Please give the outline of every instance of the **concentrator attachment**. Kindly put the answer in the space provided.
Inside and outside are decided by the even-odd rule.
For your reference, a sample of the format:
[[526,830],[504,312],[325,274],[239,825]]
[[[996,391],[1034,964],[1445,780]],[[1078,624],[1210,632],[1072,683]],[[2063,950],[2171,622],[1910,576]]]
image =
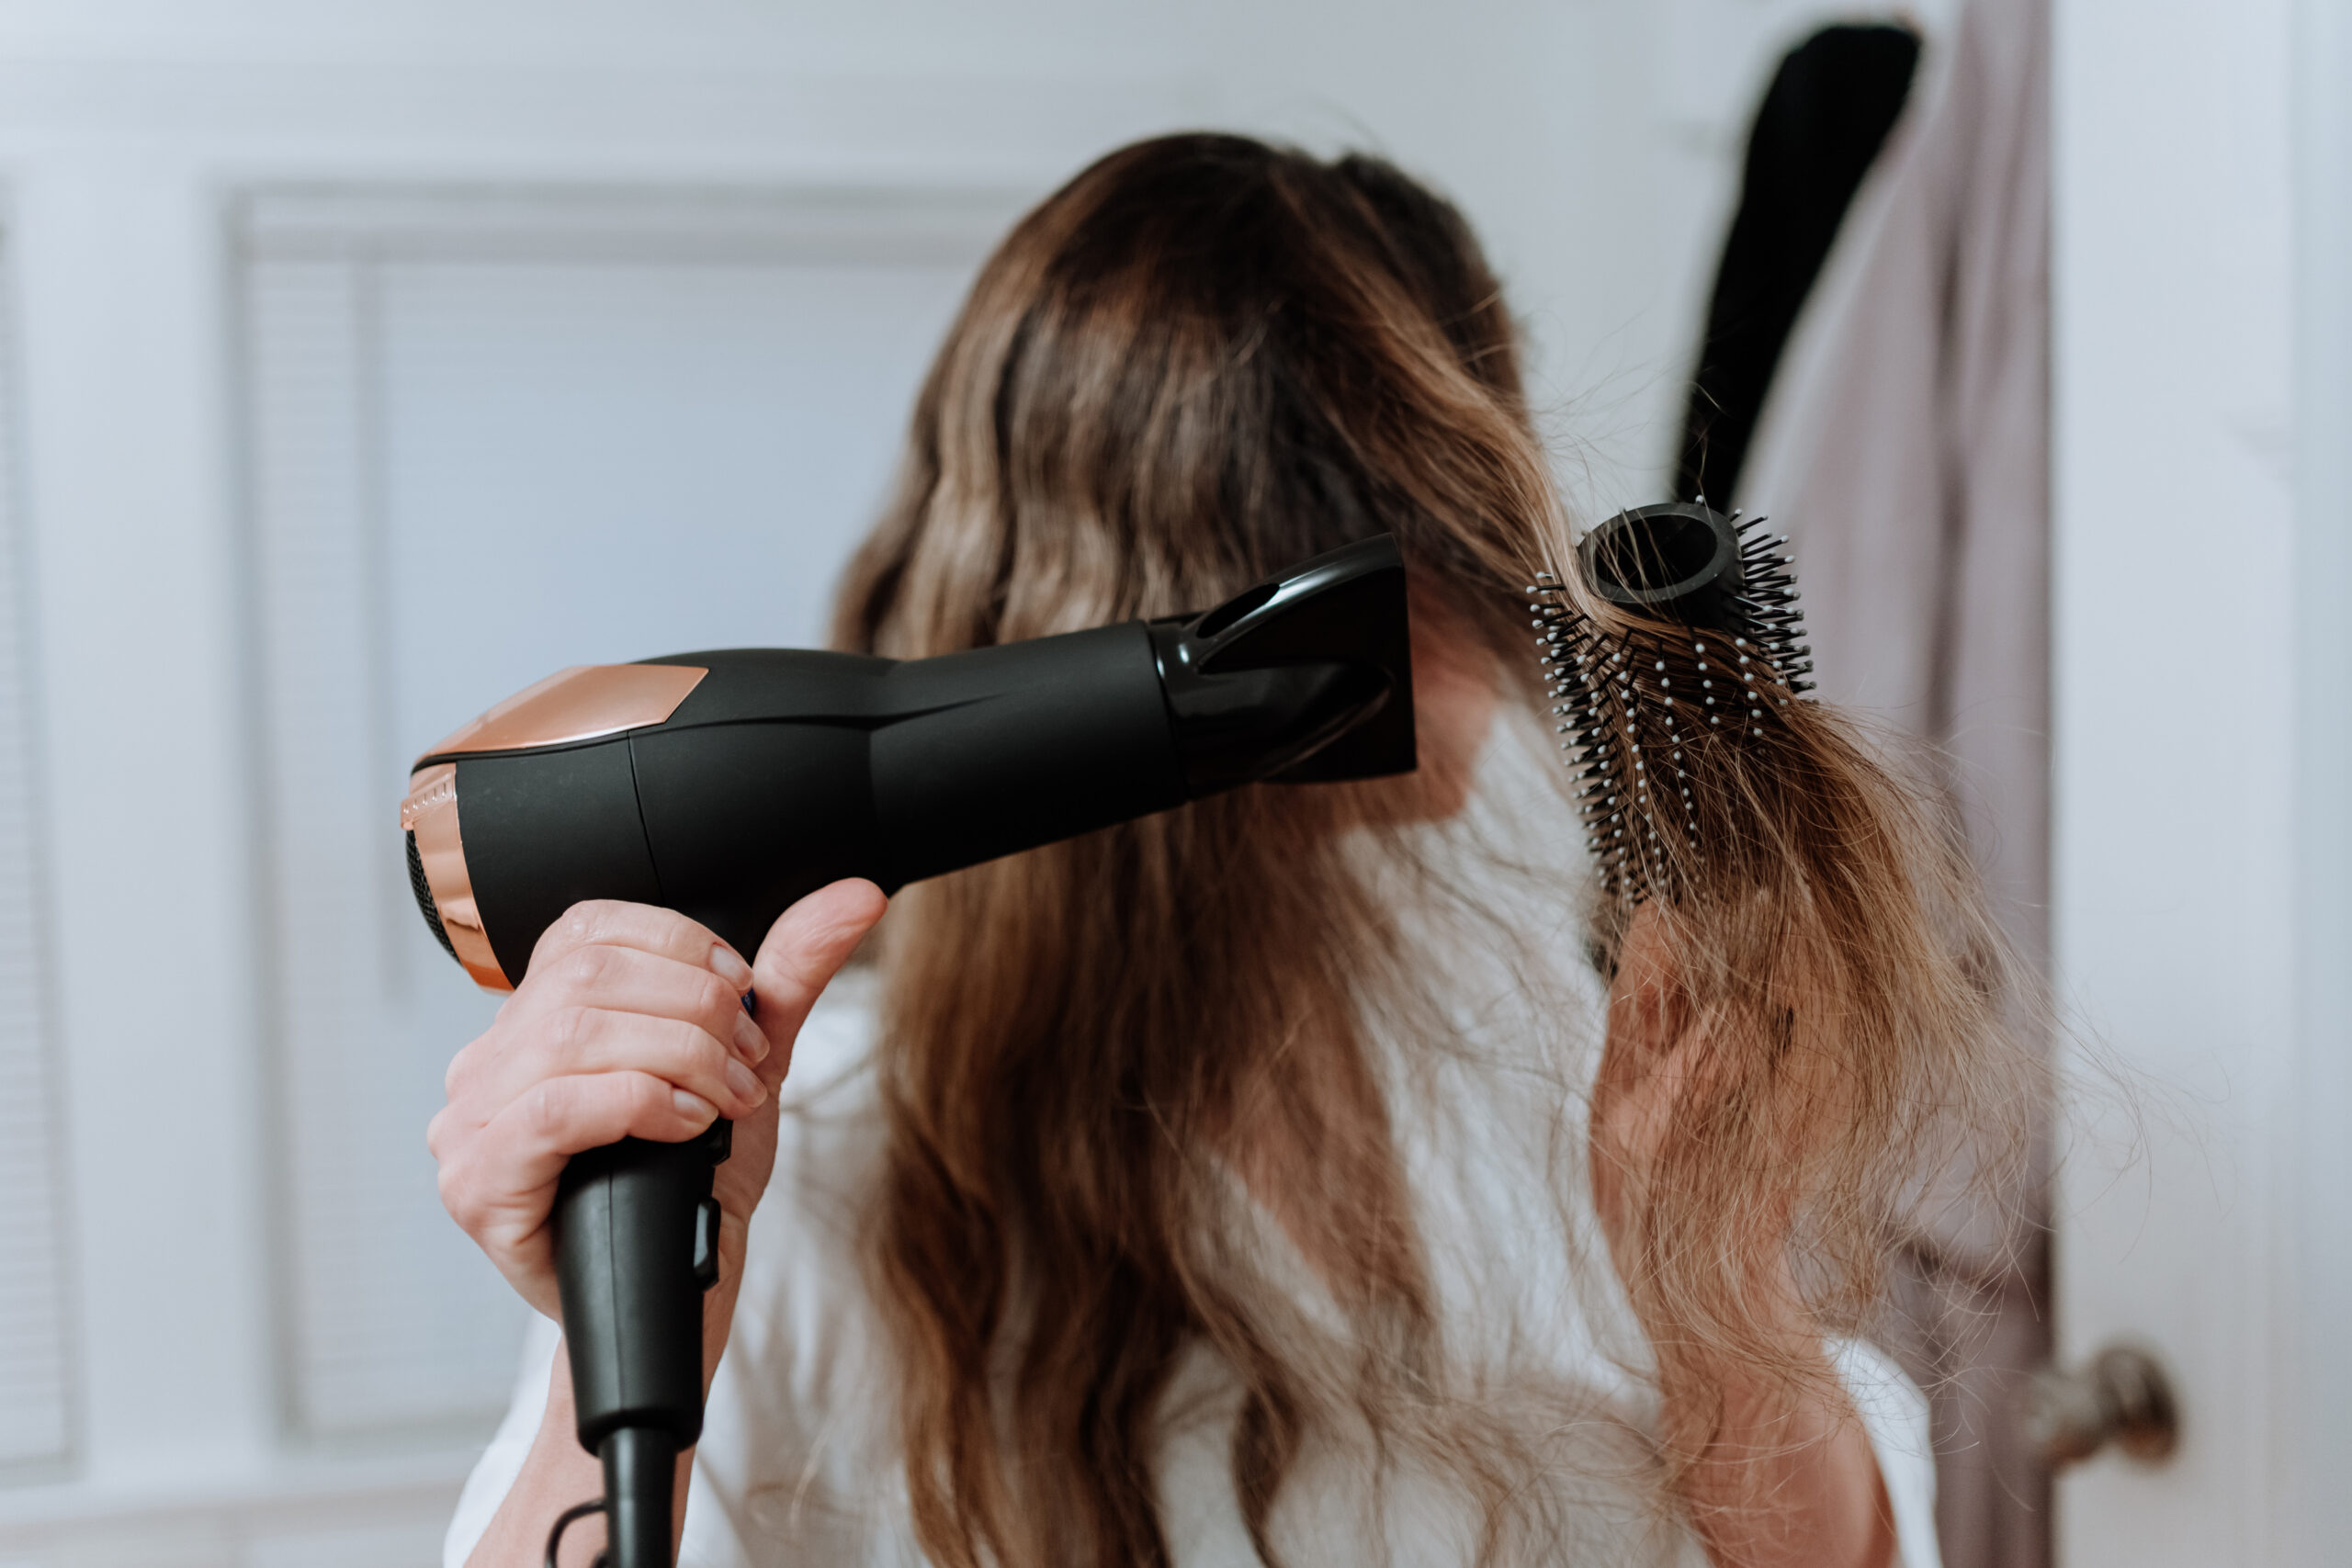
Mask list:
[[[1416,761],[1405,573],[1394,540],[1382,536],[1312,559],[1208,611],[906,661],[813,650],[732,649],[564,671],[492,709],[417,761],[401,812],[412,886],[433,935],[485,988],[513,989],[542,933],[577,901],[609,898],[665,906],[697,919],[748,958],[789,904],[834,880],[864,876],[888,892],[912,882],[1141,817],[1252,782],[1321,783],[1411,772]],[[728,1122],[687,1145],[625,1141],[575,1157],[563,1175],[552,1223],[581,1443],[605,1463],[609,1568],[668,1568],[673,1464],[701,1433],[701,1292],[718,1280],[715,1166],[727,1158]]]

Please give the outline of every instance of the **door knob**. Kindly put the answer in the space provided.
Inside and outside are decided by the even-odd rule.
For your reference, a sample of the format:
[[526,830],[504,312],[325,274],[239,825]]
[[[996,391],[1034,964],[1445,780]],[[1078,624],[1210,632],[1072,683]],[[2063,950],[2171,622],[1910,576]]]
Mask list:
[[2173,1452],[2178,1437],[2177,1407],[2169,1380],[2159,1362],[2145,1350],[2130,1345],[2111,1344],[2099,1350],[2087,1364],[2069,1371],[2050,1366],[2034,1374],[2027,1390],[2023,1417],[2028,1438],[2052,1470],[2084,1461],[2110,1444],[2133,1460],[2147,1463],[2160,1462]]

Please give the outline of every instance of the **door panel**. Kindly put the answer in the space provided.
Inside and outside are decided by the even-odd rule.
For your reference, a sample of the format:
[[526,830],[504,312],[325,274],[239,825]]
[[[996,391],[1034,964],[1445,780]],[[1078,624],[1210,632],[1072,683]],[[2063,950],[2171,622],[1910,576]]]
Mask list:
[[2348,689],[2302,662],[2298,641],[2315,633],[2299,565],[2321,520],[2298,481],[2296,7],[2292,0],[2250,0],[2230,6],[2068,0],[2058,6],[2055,177],[2055,949],[2077,1112],[2059,1148],[2057,1297],[2062,1359],[2078,1361],[2120,1337],[2149,1345],[2172,1372],[2183,1413],[2178,1453],[2156,1469],[2105,1455],[2068,1473],[2059,1491],[2061,1561],[2072,1568],[2313,1562],[2300,1464],[2341,1465],[2295,1440],[2298,1390],[2341,1374],[2345,1348],[2307,1336],[2311,1253],[2344,1243],[2295,1232],[2316,1189],[2310,1119],[2342,1125],[2342,1077],[2310,1074],[2309,1043],[2341,1021],[2312,1007],[2305,894],[2342,881],[2341,834],[2324,866],[2303,825],[2325,808],[2300,783],[2324,733],[2310,718]]

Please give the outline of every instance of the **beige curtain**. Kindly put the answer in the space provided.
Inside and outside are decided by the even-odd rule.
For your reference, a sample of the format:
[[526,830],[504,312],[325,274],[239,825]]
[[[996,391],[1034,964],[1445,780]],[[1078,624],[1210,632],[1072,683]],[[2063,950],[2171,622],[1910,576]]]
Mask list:
[[[2032,964],[2046,963],[2049,786],[2048,0],[1967,0],[1950,36],[1932,40],[1911,106],[1857,201],[1783,355],[1736,502],[1769,514],[1792,539],[1823,696],[1859,707],[1935,749],[2004,924]],[[2037,1568],[2048,1561],[2048,1478],[2018,1437],[2014,1407],[2022,1376],[2049,1354],[2042,1227],[1982,1211],[1956,1213],[1909,1241],[1896,1313],[1883,1337],[1931,1394],[1939,1451],[1939,1522],[1948,1568]],[[2039,1179],[2011,1212],[2041,1213]]]

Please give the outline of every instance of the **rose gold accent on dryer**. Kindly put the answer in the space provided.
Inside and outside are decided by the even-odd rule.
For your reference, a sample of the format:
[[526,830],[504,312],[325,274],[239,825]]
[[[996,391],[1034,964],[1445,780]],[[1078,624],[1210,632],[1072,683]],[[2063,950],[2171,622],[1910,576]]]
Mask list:
[[514,988],[501,968],[489,942],[473,895],[460,833],[455,763],[442,763],[417,770],[412,776],[412,789],[400,808],[402,829],[415,834],[418,852],[437,914],[458,960],[476,983],[486,989],[505,992]]
[[424,756],[521,750],[589,739],[664,722],[708,672],[699,666],[628,665],[568,667],[497,705],[425,752]]

